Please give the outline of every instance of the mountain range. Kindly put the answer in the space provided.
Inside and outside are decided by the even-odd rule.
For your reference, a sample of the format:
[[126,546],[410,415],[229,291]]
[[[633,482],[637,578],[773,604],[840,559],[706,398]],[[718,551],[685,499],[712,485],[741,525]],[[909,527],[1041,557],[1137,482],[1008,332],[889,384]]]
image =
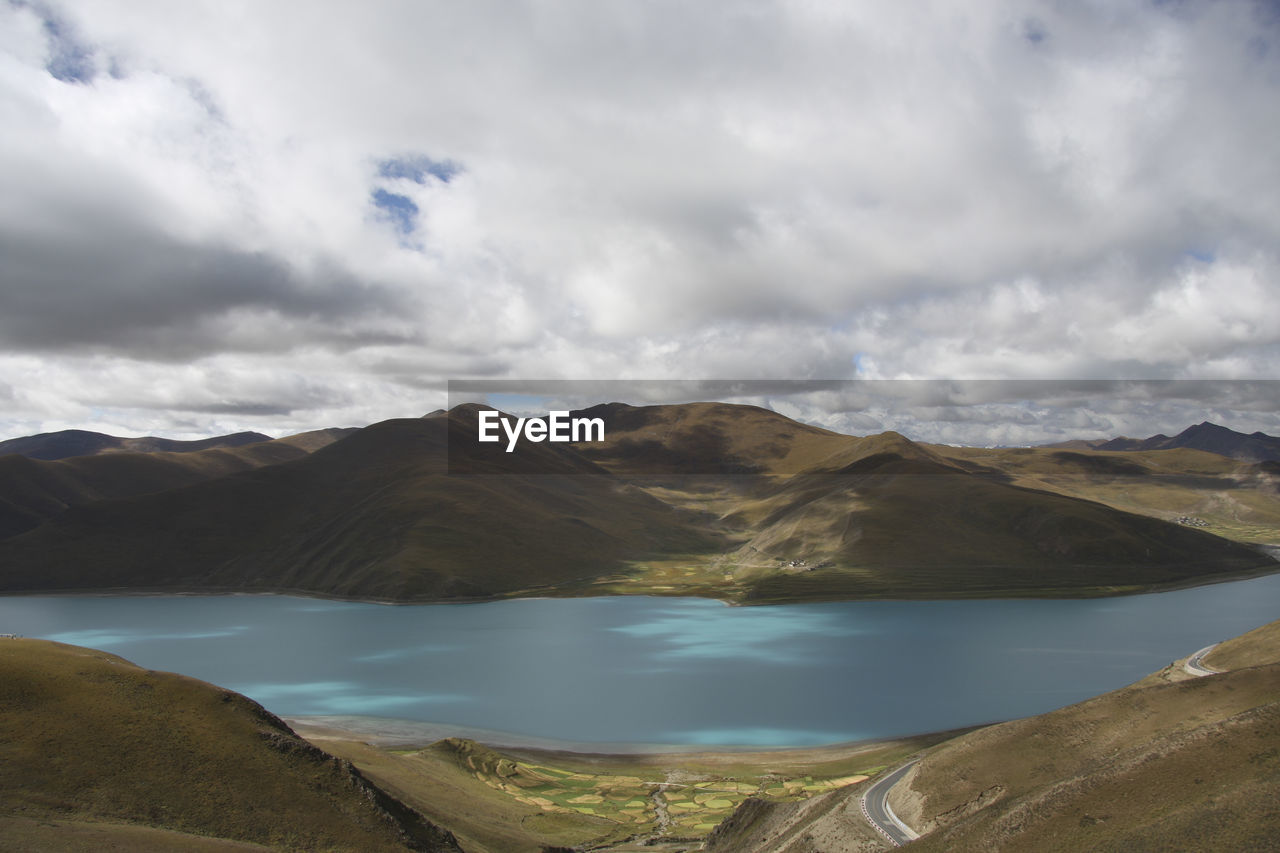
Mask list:
[[[11,454],[0,459],[0,591],[97,590],[285,591],[395,601],[469,600],[535,594],[696,593],[746,603],[843,598],[1106,594],[1199,582],[1265,571],[1275,564],[1246,542],[1271,541],[1280,521],[1273,476],[1255,465],[1184,449],[1117,453],[1093,448],[980,451],[919,444],[895,433],[856,438],[796,422],[767,409],[714,403],[636,407],[614,402],[573,414],[605,420],[605,441],[570,444],[521,442],[514,452],[476,441],[479,406],[466,405],[425,417],[181,453],[113,451],[49,461]],[[1177,523],[1176,505],[1197,506],[1224,492],[1253,527],[1243,532],[1213,514],[1201,527]]]
[[120,438],[101,433],[81,430],[66,430],[0,441],[0,455],[17,454],[36,459],[55,460],[71,457],[116,452],[194,452],[221,447],[233,448],[271,440],[269,436],[254,432],[244,432],[198,440],[184,441],[156,437]]
[[1142,451],[1186,448],[1205,451],[1241,460],[1255,462],[1280,461],[1280,439],[1258,431],[1251,434],[1243,434],[1222,426],[1206,421],[1190,427],[1173,437],[1158,434],[1145,439],[1122,437],[1089,441],[1070,441],[1047,446],[1078,448],[1106,451]]

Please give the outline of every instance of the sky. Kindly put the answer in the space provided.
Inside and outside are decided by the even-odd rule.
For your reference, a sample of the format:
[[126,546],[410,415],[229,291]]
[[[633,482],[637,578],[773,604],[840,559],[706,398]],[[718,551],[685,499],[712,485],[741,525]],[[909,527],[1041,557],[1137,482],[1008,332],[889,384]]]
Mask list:
[[[273,435],[420,415],[446,404],[449,380],[1264,380],[1280,378],[1280,13],[1277,3],[1108,0],[917,2],[522,0],[446,2],[0,0],[0,438],[71,428],[186,438],[252,429]],[[1280,434],[1276,386],[1251,384],[1228,407],[1213,383],[1192,382],[1156,407],[1069,397],[1031,407],[1015,399],[913,420],[914,437],[988,443],[1176,431],[1207,418]],[[743,399],[859,435],[898,421],[828,390]]]

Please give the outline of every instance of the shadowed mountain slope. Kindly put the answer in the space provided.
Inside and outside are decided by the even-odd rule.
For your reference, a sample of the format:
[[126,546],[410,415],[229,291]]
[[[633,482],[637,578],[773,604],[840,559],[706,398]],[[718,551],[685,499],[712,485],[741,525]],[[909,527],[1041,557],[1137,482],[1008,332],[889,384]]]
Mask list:
[[14,454],[0,456],[0,539],[30,530],[71,507],[169,490],[242,471],[298,459],[355,431],[333,429],[304,433],[275,440],[256,441],[247,444],[181,452],[132,452],[123,450],[49,460]]
[[1119,438],[1093,445],[1095,450],[1137,451],[1185,448],[1200,450],[1251,462],[1272,461],[1280,460],[1280,439],[1260,432],[1245,434],[1206,421],[1188,428],[1176,436],[1171,437],[1160,434],[1145,439]]
[[552,586],[567,591],[626,560],[652,553],[709,551],[719,547],[715,537],[692,525],[693,518],[627,486],[565,445],[524,443],[511,455],[496,445],[477,445],[474,409],[462,409],[453,417],[396,420],[374,425],[303,458],[152,495],[75,507],[36,529],[0,543],[0,586],[12,590],[105,589],[288,590],[377,599],[426,600],[487,597]]
[[[284,723],[247,698],[192,678],[142,669],[121,658],[103,652],[37,640],[0,640],[0,819],[0,846],[9,849],[76,850],[86,836],[98,849],[222,849],[212,839],[230,839],[286,850],[374,851],[459,851],[452,837],[376,787],[351,766],[298,738]],[[62,824],[57,833],[41,829],[52,820]],[[138,827],[153,827],[164,831],[142,832]]]
[[875,453],[835,470],[793,477],[777,492],[756,502],[742,525],[753,533],[736,555],[745,565],[764,557],[815,569],[762,576],[752,583],[751,598],[779,599],[795,595],[824,596],[839,590],[867,596],[925,596],[963,589],[966,595],[1013,595],[1072,589],[1079,593],[1104,593],[1120,587],[1143,587],[1245,570],[1268,562],[1254,550],[1196,530],[1116,510],[1102,504],[971,475],[952,466],[891,451]]

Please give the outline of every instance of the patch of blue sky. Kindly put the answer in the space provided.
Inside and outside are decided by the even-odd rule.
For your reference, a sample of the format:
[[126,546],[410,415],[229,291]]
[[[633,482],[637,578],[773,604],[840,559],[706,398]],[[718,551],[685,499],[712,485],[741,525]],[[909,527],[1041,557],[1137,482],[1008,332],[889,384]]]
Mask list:
[[265,683],[229,685],[230,689],[243,694],[280,713],[306,715],[384,715],[407,708],[424,705],[459,703],[471,701],[470,697],[458,694],[442,693],[379,693],[354,682],[340,681],[318,681],[289,684],[281,683]]
[[1185,254],[1195,260],[1206,264],[1210,264],[1216,262],[1216,253],[1210,250],[1202,248],[1192,248],[1185,251]]
[[406,179],[418,184],[426,184],[431,177],[447,184],[462,171],[461,166],[451,160],[435,160],[424,155],[413,155],[383,160],[378,165],[378,176],[389,179]]
[[[663,609],[658,617],[646,622],[608,629],[640,638],[654,640],[662,645],[657,654],[661,658],[745,659],[780,664],[821,663],[826,659],[822,652],[831,637],[856,636],[864,632],[839,620],[832,614],[799,609],[771,610],[760,608],[692,608],[674,607]],[[806,644],[809,639],[823,639],[823,644]]]
[[849,732],[831,732],[801,729],[758,727],[703,729],[661,734],[658,738],[682,744],[725,746],[754,746],[801,747],[826,745],[867,739],[867,735]]
[[380,210],[384,219],[392,223],[403,236],[413,233],[417,226],[417,220],[420,210],[416,203],[407,196],[390,192],[379,187],[371,193],[371,200],[374,206]]
[[488,403],[491,407],[517,416],[544,415],[548,412],[546,397],[534,395],[507,393],[487,394]]
[[47,72],[56,79],[70,83],[90,83],[96,75],[97,71],[92,48],[80,39],[70,24],[48,6],[42,3],[18,3],[13,4],[30,9],[40,18],[49,46],[49,56],[45,66]]
[[411,658],[446,653],[456,651],[461,647],[455,645],[443,644],[425,644],[419,646],[391,649],[357,656],[352,658],[353,662],[364,663],[391,663]]
[[202,640],[235,636],[248,630],[248,626],[230,626],[225,628],[178,632],[157,632],[140,629],[91,629],[56,633],[44,636],[43,639],[74,645],[94,647],[104,647],[115,646],[138,642],[147,642],[159,640]]

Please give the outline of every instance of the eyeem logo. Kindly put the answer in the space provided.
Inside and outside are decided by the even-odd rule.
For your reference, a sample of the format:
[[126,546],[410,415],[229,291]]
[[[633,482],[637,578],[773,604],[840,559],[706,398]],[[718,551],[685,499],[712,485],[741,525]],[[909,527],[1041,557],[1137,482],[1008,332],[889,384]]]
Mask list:
[[514,422],[494,410],[478,412],[478,442],[500,442],[502,438],[498,431],[499,423],[508,440],[506,452],[512,452],[521,436],[535,443],[546,440],[555,442],[604,441],[604,422],[602,418],[570,418],[570,411],[550,411],[546,419],[517,417]]

